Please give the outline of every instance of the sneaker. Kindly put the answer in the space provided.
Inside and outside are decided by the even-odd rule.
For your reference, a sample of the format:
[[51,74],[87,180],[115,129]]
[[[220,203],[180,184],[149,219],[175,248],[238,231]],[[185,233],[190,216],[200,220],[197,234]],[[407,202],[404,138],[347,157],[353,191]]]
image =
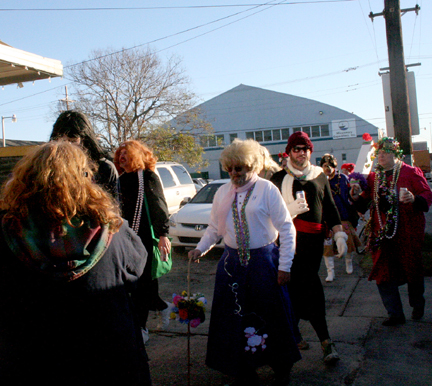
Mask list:
[[146,345],[149,340],[149,332],[147,328],[141,328],[141,331],[144,343]]
[[166,303],[168,307],[161,311],[159,311],[159,321],[157,325],[156,329],[162,331],[166,330],[168,328],[169,324],[171,309],[171,304],[167,302],[164,303]]
[[411,316],[413,320],[417,320],[421,319],[424,315],[424,307],[414,307],[412,312],[412,316]]
[[310,347],[308,342],[304,340],[300,341],[297,345],[299,350],[306,350],[310,348],[308,347]]
[[398,325],[405,324],[406,320],[404,315],[400,316],[391,316],[383,321],[382,325],[385,326],[394,326]]
[[332,339],[328,339],[321,342],[321,344],[323,352],[323,360],[325,364],[329,365],[334,364],[338,361],[340,360],[340,358],[335,348],[335,344],[330,340]]

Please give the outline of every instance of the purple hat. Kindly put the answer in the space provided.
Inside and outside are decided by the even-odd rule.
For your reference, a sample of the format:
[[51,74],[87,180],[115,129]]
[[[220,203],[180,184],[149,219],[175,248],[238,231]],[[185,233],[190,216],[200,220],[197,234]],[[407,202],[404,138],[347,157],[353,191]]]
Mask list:
[[299,145],[303,145],[310,149],[311,153],[313,152],[313,145],[308,135],[304,132],[299,131],[294,133],[289,137],[288,142],[286,148],[286,153],[289,154],[292,148]]

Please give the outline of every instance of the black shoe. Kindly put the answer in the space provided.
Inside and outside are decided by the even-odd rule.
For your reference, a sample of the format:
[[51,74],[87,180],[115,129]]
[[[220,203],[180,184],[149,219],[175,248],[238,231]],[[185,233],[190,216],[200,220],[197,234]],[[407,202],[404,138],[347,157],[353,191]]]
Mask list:
[[417,320],[421,319],[424,315],[424,307],[414,307],[412,313],[412,318],[413,320]]
[[398,325],[405,324],[406,320],[404,315],[396,317],[397,316],[391,316],[383,321],[382,325],[385,326],[394,326]]

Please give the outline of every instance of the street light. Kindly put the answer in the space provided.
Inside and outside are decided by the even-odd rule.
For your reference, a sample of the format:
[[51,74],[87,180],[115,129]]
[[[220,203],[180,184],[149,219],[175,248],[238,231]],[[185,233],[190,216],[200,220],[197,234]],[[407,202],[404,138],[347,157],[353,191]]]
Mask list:
[[2,115],[2,124],[3,142],[3,147],[6,147],[5,131],[5,127],[4,120],[9,118],[12,119],[12,122],[17,122],[17,118],[15,114],[9,117],[3,117]]

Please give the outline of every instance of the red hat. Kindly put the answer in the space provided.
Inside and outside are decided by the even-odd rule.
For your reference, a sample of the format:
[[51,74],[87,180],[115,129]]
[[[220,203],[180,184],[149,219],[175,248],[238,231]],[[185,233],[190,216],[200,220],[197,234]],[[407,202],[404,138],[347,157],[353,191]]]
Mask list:
[[304,132],[299,131],[294,133],[289,137],[288,142],[286,148],[286,153],[289,154],[292,148],[299,145],[305,145],[310,150],[312,154],[313,150],[313,145],[308,135]]
[[341,170],[343,169],[347,169],[349,173],[352,173],[354,171],[355,165],[356,164],[350,163],[346,163],[341,166]]

